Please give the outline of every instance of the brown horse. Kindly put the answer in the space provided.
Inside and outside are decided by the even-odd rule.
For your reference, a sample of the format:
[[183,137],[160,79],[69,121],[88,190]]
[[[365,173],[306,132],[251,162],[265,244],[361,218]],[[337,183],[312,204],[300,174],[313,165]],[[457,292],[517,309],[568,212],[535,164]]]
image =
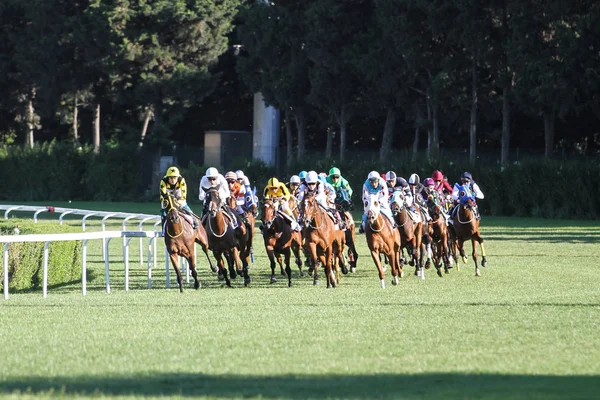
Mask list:
[[327,287],[336,286],[336,280],[332,268],[332,264],[333,242],[335,238],[335,226],[333,221],[325,211],[319,205],[314,195],[308,195],[302,200],[303,214],[301,222],[304,227],[303,234],[304,242],[304,246],[307,250],[314,265],[313,274],[313,285],[318,283],[318,260],[324,266],[324,270],[327,280]]
[[433,255],[433,260],[439,277],[442,277],[441,268],[443,261],[444,267],[444,272],[447,273],[450,266],[448,244],[448,234],[446,220],[445,216],[443,214],[443,206],[433,198],[428,201],[428,207],[432,220],[429,224],[429,235],[432,239]]
[[365,224],[365,232],[368,246],[371,252],[372,259],[377,267],[382,288],[385,288],[385,272],[380,258],[380,254],[384,254],[387,258],[391,267],[394,285],[398,285],[398,279],[402,274],[402,267],[399,262],[401,247],[401,239],[399,231],[393,227],[392,222],[381,214],[379,201],[377,195],[370,195],[365,202],[365,212],[367,216],[367,220]]
[[[404,196],[401,191],[395,191],[392,198],[391,209],[401,237],[402,249],[407,248],[411,261],[411,265],[415,265],[415,275],[418,275],[423,266],[423,259],[421,251],[423,226],[423,221],[415,222],[410,215],[406,206]],[[400,260],[400,268],[402,271],[403,259]]]
[[194,286],[196,289],[200,288],[200,283],[197,277],[196,267],[195,246],[195,242],[200,245],[208,260],[212,271],[216,273],[217,269],[208,255],[208,241],[205,229],[200,225],[198,229],[193,230],[191,225],[187,219],[176,207],[178,202],[169,195],[169,206],[164,229],[165,233],[164,238],[166,247],[177,276],[177,280],[180,292],[183,292],[182,279],[179,263],[180,256],[186,259],[194,279]]
[[339,210],[340,213],[346,225],[345,234],[345,242],[348,248],[348,258],[350,266],[350,272],[355,273],[357,264],[358,257],[358,253],[356,249],[355,243],[356,233],[355,223],[352,214],[348,211]]
[[[239,266],[242,263],[242,270],[238,272],[244,276],[244,283],[246,287],[251,280],[248,274],[248,265],[246,261],[247,239],[247,230],[243,226],[235,230],[229,223],[221,206],[221,200],[217,190],[212,189],[207,192],[208,211],[203,220],[203,224],[206,230],[209,245],[217,262],[219,269],[219,275],[224,278],[227,286],[231,287],[230,279],[234,279],[237,275],[234,267],[234,263]],[[226,258],[230,277],[227,274],[222,256]]]
[[[245,243],[244,249],[240,249],[240,260],[248,266],[250,262],[250,257],[253,251],[252,245],[253,247],[254,229],[256,220],[255,218],[256,206],[257,205],[253,204],[243,212],[245,217],[246,217],[247,223],[244,223],[245,231],[241,231],[235,232],[239,235],[243,235],[242,242],[243,242],[245,238],[246,245]],[[227,198],[226,203],[235,215],[237,206],[236,199],[231,196]],[[242,268],[238,263],[238,269]],[[241,217],[237,219],[240,221]]]
[[270,263],[271,272],[270,284],[278,282],[275,275],[276,260],[282,270],[285,262],[285,270],[288,280],[288,287],[292,286],[290,262],[291,252],[294,254],[296,264],[300,271],[300,276],[303,276],[302,268],[302,262],[300,258],[300,249],[302,245],[302,237],[301,232],[295,231],[291,228],[290,223],[280,213],[277,209],[276,203],[269,199],[262,200],[261,211],[261,217],[263,228],[262,232],[265,246]]
[[472,244],[472,254],[475,265],[475,270],[476,276],[481,276],[478,264],[478,257],[475,242],[478,242],[481,248],[482,257],[481,266],[486,267],[487,263],[483,241],[479,231],[479,220],[476,216],[474,209],[475,205],[475,200],[471,197],[461,200],[457,210],[452,217],[453,219],[453,226],[450,231],[453,238],[452,243],[455,253],[457,249],[461,256],[464,263],[468,262],[464,249],[464,242],[470,239]]

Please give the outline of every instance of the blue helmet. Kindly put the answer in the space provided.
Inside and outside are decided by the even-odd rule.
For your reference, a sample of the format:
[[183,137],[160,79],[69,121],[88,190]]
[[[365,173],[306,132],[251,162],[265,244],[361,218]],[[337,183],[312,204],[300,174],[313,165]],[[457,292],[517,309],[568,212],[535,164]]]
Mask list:
[[304,171],[301,171],[298,175],[301,180],[305,180],[307,175],[307,171],[303,170]]

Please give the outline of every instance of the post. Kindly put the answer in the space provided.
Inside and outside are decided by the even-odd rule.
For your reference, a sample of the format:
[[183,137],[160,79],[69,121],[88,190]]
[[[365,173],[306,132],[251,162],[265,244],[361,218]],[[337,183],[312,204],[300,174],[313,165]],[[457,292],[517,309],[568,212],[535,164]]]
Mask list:
[[148,289],[152,289],[152,245],[155,238],[156,237],[150,237],[148,240],[147,258],[148,262],[147,261],[148,279]]
[[7,300],[9,299],[9,293],[8,264],[9,259],[8,248],[9,243],[5,243],[4,246],[4,260],[3,258],[4,264],[3,268],[4,278],[4,299]]
[[170,278],[169,259],[169,254],[167,249],[165,245],[165,259],[166,277],[166,288],[170,288]]
[[46,298],[47,296],[48,274],[48,252],[49,254],[48,247],[50,242],[46,241],[44,246],[43,271],[43,297]]
[[104,243],[105,242],[103,247],[105,256],[105,269],[106,289],[106,293],[110,294],[111,292],[110,286],[109,267],[108,247],[109,247],[110,238],[103,238]]
[[83,241],[82,258],[82,295],[86,297],[87,291],[87,270],[86,266],[87,256],[87,239]]

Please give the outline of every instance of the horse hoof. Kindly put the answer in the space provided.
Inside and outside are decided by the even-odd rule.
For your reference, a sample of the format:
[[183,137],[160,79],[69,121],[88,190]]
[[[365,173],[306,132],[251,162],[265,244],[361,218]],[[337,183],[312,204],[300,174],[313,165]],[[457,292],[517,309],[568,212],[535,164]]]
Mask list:
[[281,275],[286,276],[287,275],[285,271],[283,270],[281,270],[280,273]]
[[292,282],[290,281],[288,281],[288,287],[292,287]]
[[476,276],[479,277],[481,276],[481,274],[479,270],[476,270]]
[[440,268],[439,270],[438,268],[437,273],[437,274],[439,277],[443,277],[443,275]]
[[314,279],[313,281],[313,285],[318,285],[319,281],[318,279]]
[[270,283],[273,284],[277,282],[277,280],[275,276],[273,274],[270,279]]
[[349,272],[347,267],[346,266],[342,266],[342,273],[345,275],[349,274],[347,273]]
[[398,285],[398,278],[396,275],[392,281],[392,283],[394,286]]
[[425,269],[430,269],[431,265],[431,261],[427,261],[425,264]]
[[468,258],[465,256],[464,257],[463,255],[462,260],[465,265],[468,261]]
[[356,267],[351,267],[350,272],[352,273],[356,273]]
[[415,264],[414,260],[410,260],[412,261],[409,261],[409,265],[412,266],[416,265]]
[[194,287],[196,288],[194,289],[199,289],[201,286],[200,282],[195,282]]
[[487,267],[487,260],[484,258],[481,263],[482,267]]
[[213,273],[215,273],[219,270],[218,269],[216,266],[212,266],[212,264],[210,268]]
[[224,280],[224,276],[220,271],[218,274],[218,279],[219,281],[223,281]]
[[246,288],[251,282],[251,279],[250,278],[246,278],[244,281],[244,284]]
[[303,277],[304,275],[303,271],[300,271],[299,274],[300,277]]

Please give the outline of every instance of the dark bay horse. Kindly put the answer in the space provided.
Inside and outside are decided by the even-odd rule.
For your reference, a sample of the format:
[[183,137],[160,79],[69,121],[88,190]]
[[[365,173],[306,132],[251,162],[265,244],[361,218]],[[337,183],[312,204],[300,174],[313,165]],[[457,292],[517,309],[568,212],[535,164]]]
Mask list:
[[325,274],[327,279],[327,287],[336,287],[336,279],[332,267],[332,260],[335,226],[333,221],[330,217],[319,205],[314,195],[307,195],[303,200],[302,204],[303,210],[302,223],[304,227],[303,234],[304,242],[304,246],[307,250],[314,265],[313,276],[313,285],[318,283],[318,260],[323,265]]
[[401,247],[401,239],[399,230],[394,228],[392,222],[386,217],[381,214],[379,201],[377,195],[370,195],[365,204],[365,211],[367,215],[367,220],[365,224],[365,233],[368,246],[371,252],[372,258],[378,270],[380,280],[382,288],[385,288],[385,272],[380,258],[380,254],[384,254],[387,258],[391,267],[393,278],[392,284],[397,285],[399,276],[402,274],[402,267],[399,262]]
[[450,265],[448,242],[448,233],[446,220],[443,214],[443,205],[433,198],[428,200],[428,208],[432,220],[429,224],[429,235],[432,239],[433,255],[433,260],[439,277],[443,276],[441,272],[441,267],[443,262],[444,268],[444,272],[447,273]]
[[164,229],[164,241],[172,264],[177,276],[177,280],[180,292],[183,292],[182,278],[179,266],[179,258],[180,256],[186,259],[194,279],[194,286],[196,289],[200,288],[200,283],[197,277],[196,267],[195,246],[195,242],[200,245],[208,260],[212,271],[216,273],[217,269],[208,255],[208,241],[205,229],[200,225],[198,229],[193,230],[188,218],[196,218],[189,216],[184,216],[176,207],[178,201],[169,195],[169,207],[166,218]]
[[[246,249],[247,242],[243,241],[243,237],[241,234],[247,235],[247,231],[245,228],[240,232],[235,230],[229,223],[224,211],[221,209],[221,200],[217,190],[211,189],[206,193],[208,205],[208,212],[203,221],[203,224],[206,230],[209,245],[217,262],[219,269],[219,275],[224,277],[227,286],[231,287],[230,278],[234,280],[237,275],[233,264],[239,265],[243,265],[241,273],[244,277],[244,283],[246,286],[251,282],[248,272],[248,266],[241,249]],[[227,260],[229,272],[229,278],[224,265],[223,256]]]
[[[261,211],[261,218],[263,225],[263,230],[262,232],[265,246],[270,263],[271,273],[270,283],[276,283],[277,281],[275,274],[276,260],[282,270],[285,262],[285,270],[288,280],[288,287],[292,286],[290,262],[291,253],[293,252],[296,264],[300,271],[300,276],[303,276],[302,268],[302,262],[300,258],[300,251],[302,244],[302,236],[301,232],[295,231],[291,228],[290,223],[280,214],[275,203],[271,199],[262,200]],[[284,259],[282,264],[282,255]]]
[[459,200],[460,204],[457,210],[452,217],[453,219],[453,226],[450,230],[452,237],[453,235],[452,245],[455,249],[455,254],[457,249],[461,256],[464,263],[468,262],[464,249],[464,242],[470,239],[472,244],[472,254],[475,265],[475,270],[476,276],[481,276],[478,264],[478,257],[476,249],[476,242],[478,242],[481,248],[482,257],[481,266],[486,267],[487,263],[483,241],[479,231],[479,219],[477,219],[474,209],[475,205],[475,199],[470,196],[466,197],[463,195]]
[[408,250],[411,261],[411,265],[415,264],[415,275],[417,275],[423,267],[423,256],[421,252],[423,221],[416,222],[412,219],[405,204],[404,194],[400,191],[394,191],[392,198],[391,209],[400,234],[402,247]]
[[[245,230],[240,229],[236,232],[236,236],[240,242],[240,243],[243,248],[240,249],[239,255],[240,261],[248,266],[250,262],[250,257],[253,250],[252,248],[253,244],[255,221],[256,223],[255,215],[256,207],[255,203],[248,208],[243,212],[248,222],[244,224]],[[235,215],[237,204],[235,198],[230,196],[226,201],[226,203],[230,208]],[[237,264],[238,270],[242,270],[242,265]],[[240,217],[237,222],[242,222]]]
[[358,253],[355,246],[356,230],[355,223],[352,214],[348,211],[344,211],[338,208],[342,218],[344,219],[346,225],[345,236],[345,242],[348,249],[348,257],[350,265],[350,272],[355,273],[356,269],[358,257]]

